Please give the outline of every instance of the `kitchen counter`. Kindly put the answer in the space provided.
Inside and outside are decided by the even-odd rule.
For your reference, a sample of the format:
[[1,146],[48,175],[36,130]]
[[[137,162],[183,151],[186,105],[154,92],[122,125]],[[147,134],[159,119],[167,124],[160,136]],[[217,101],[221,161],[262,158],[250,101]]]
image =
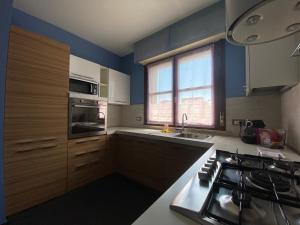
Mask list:
[[[174,137],[174,134],[164,134],[157,130],[140,128],[118,127],[108,128],[108,134],[121,134],[141,137],[173,142],[183,144],[202,147],[207,147],[208,149],[205,154],[209,154],[216,149],[234,152],[238,149],[240,154],[248,154],[257,155],[257,145],[251,145],[243,143],[238,137],[222,136],[215,136],[202,140]],[[165,192],[163,193],[161,197],[148,208],[132,225],[154,225],[152,224],[161,225],[196,225],[197,223],[169,209],[169,206],[177,194],[184,186],[198,171],[201,166],[204,162],[203,157],[201,157]],[[300,161],[300,156],[288,148],[281,150],[288,160]]]

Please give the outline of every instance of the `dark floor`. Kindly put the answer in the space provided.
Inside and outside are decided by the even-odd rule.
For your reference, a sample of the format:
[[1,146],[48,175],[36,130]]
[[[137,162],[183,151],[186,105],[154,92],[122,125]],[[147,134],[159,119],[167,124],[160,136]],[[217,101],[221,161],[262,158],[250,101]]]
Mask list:
[[159,197],[159,193],[153,190],[135,183],[120,175],[114,174],[98,180],[89,185],[71,192],[61,197],[49,201],[45,203],[14,215],[8,218],[8,225],[127,225],[131,224]]

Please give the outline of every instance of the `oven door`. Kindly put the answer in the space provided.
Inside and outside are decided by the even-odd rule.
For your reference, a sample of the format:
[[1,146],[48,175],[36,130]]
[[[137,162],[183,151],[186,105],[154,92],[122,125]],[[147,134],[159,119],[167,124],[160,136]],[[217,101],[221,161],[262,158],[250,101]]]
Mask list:
[[81,99],[70,98],[69,107],[69,138],[75,138],[91,136],[103,134],[106,134],[106,117],[107,103],[102,101],[91,100]]

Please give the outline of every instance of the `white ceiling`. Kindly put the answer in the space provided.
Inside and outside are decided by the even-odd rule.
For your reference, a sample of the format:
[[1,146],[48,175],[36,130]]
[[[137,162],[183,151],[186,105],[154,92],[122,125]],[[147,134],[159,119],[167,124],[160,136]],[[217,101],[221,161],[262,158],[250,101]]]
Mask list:
[[66,30],[110,51],[122,56],[131,52],[133,48],[133,43],[189,15],[218,1],[219,0],[14,0],[14,7]]

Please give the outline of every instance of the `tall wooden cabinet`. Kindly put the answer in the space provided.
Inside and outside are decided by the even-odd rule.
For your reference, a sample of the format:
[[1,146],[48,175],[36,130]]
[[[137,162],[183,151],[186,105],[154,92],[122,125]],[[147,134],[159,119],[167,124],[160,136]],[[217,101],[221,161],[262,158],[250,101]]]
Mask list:
[[7,70],[5,116],[5,148],[4,152],[5,192],[7,215],[17,212],[62,194],[66,191],[67,177],[67,143],[68,89],[69,57],[70,51],[68,46],[50,39],[26,31],[16,27],[12,27],[10,35]]

